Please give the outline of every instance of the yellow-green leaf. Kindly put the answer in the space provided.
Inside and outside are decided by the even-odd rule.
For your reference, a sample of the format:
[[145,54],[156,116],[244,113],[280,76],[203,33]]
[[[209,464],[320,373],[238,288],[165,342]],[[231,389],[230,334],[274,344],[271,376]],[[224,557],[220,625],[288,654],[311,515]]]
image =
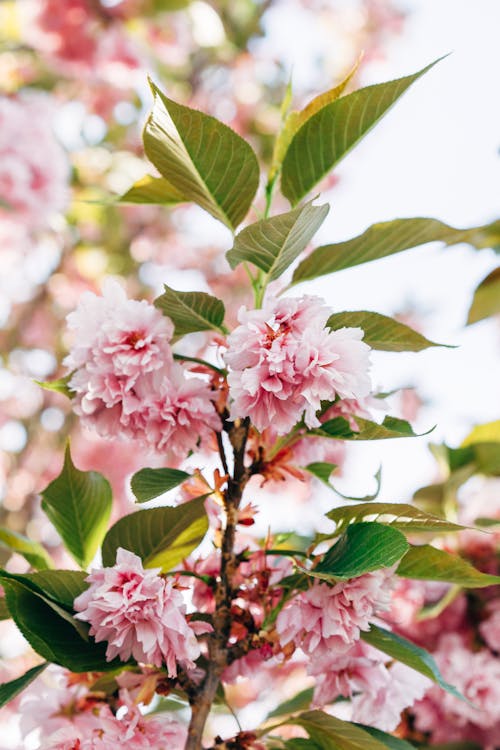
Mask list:
[[397,352],[405,351],[418,352],[427,348],[437,346],[448,346],[433,342],[408,326],[390,317],[375,312],[363,311],[346,311],[332,314],[326,324],[332,329],[336,330],[345,327],[361,327],[364,332],[363,341],[372,348],[377,350]]
[[283,160],[281,186],[284,195],[294,207],[361,139],[383,116],[407,89],[414,82],[438,62],[437,60],[416,73],[396,80],[363,88],[323,106],[311,116],[300,126],[293,136]]
[[[281,129],[275,141],[271,166],[269,174],[269,182],[272,182],[276,177],[281,167],[284,158],[293,137],[301,126],[317,112],[325,106],[334,102],[340,97],[355,74],[361,61],[361,55],[345,78],[337,85],[327,91],[320,94],[312,99],[302,111],[291,111],[285,118]],[[287,105],[291,97],[291,86],[289,85],[287,89],[287,94],[284,101],[284,113],[288,109]]]
[[143,136],[146,154],[164,178],[187,200],[193,201],[229,227],[233,231],[247,214],[257,189],[259,178],[259,168],[255,154],[248,143],[227,126],[213,117],[175,102],[162,93],[153,82],[151,86],[154,97],[154,106],[146,124]]
[[467,243],[478,249],[482,249],[495,246],[500,242],[500,221],[467,229],[457,229],[435,219],[415,217],[399,219],[373,224],[363,234],[342,242],[320,246],[301,262],[294,273],[292,283],[295,284],[382,258],[434,241],[444,242],[448,246],[460,243]]
[[147,175],[135,182],[127,192],[119,198],[119,203],[150,204],[174,205],[178,203],[186,201],[183,195],[163,177],[156,177]]
[[500,584],[500,577],[483,573],[475,568],[467,561],[462,558],[457,554],[452,554],[428,545],[412,546],[403,558],[396,571],[397,575],[410,579],[438,581],[454,583],[464,587],[477,588]]
[[488,317],[500,314],[500,266],[491,272],[479,285],[474,293],[473,300],[468,314],[467,323],[468,325]]
[[329,210],[328,203],[321,206],[314,206],[310,202],[292,211],[259,221],[246,227],[236,236],[233,248],[227,252],[226,256],[231,268],[235,268],[239,263],[249,262],[256,266],[267,274],[266,281],[277,280],[306,247],[324,220]]
[[162,507],[137,511],[122,518],[112,526],[105,538],[102,548],[103,564],[108,567],[115,563],[117,549],[121,547],[137,554],[142,560],[145,567],[160,567],[163,572],[168,572],[184,559],[200,544],[208,529],[208,521],[204,506],[204,496],[174,507]]

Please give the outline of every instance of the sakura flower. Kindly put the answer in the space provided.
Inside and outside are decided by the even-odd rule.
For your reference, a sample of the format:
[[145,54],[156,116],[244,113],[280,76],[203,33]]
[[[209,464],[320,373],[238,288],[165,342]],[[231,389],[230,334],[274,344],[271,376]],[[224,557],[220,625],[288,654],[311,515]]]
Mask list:
[[194,661],[200,654],[200,649],[193,630],[186,621],[182,594],[174,588],[172,580],[165,580],[158,575],[159,569],[144,569],[138,556],[119,547],[117,554],[117,563],[112,567],[93,570],[86,580],[90,585],[88,589],[75,599],[76,618],[91,623],[90,634],[98,641],[108,641],[106,656],[108,662],[117,656],[124,662],[132,657],[139,662],[152,664],[159,667],[165,662],[170,678],[177,675],[177,662],[188,668],[194,668]]
[[155,401],[146,430],[146,441],[159,452],[169,448],[178,456],[186,455],[190,450],[195,448],[198,441],[207,440],[213,431],[219,431],[221,427],[220,419],[214,408],[213,397],[208,384],[198,378],[185,378],[181,366],[175,366],[172,370],[170,381],[164,380],[159,396]]
[[176,722],[165,718],[146,718],[140,713],[139,709],[130,699],[127,692],[122,690],[119,697],[120,707],[120,717],[113,715],[109,709],[106,715],[90,715],[87,725],[76,727],[67,720],[64,726],[48,737],[44,749],[49,750],[113,750],[121,744],[132,750],[182,750],[186,737],[186,728]]
[[295,300],[286,299],[273,302],[261,310],[240,310],[239,319],[240,324],[228,338],[228,349],[225,358],[231,370],[228,379],[233,401],[231,412],[233,417],[250,417],[257,428],[261,431],[271,426],[279,435],[287,432],[304,416],[308,427],[316,427],[320,424],[316,414],[324,400],[333,401],[336,397],[358,399],[368,395],[370,387],[368,354],[371,349],[361,341],[364,332],[358,328],[346,328],[331,332],[325,327],[331,310],[318,298],[306,296]]
[[444,693],[435,686],[431,687],[423,701],[415,706],[416,726],[420,731],[430,731],[436,742],[448,740],[446,725],[452,724],[460,730],[459,739],[467,737],[466,728],[470,722],[484,729],[493,728],[500,720],[500,661],[487,649],[472,652],[465,641],[458,633],[447,633],[441,637],[437,650],[433,655],[444,678],[456,687],[460,693],[468,699],[469,704],[448,693]]
[[320,662],[316,661],[309,664],[308,673],[314,676],[316,682],[313,699],[313,705],[319,707],[332,702],[339,696],[352,698],[354,694],[368,692],[374,693],[386,688],[391,679],[385,664],[386,659],[382,653],[368,646],[363,641],[358,641],[344,654],[334,654],[329,660]]
[[400,662],[396,662],[387,670],[387,679],[385,683],[353,697],[352,702],[353,709],[352,720],[360,723],[369,725],[389,732],[394,730],[400,722],[402,711],[421,699],[432,684],[431,680]]
[[214,394],[206,381],[196,377],[188,377],[184,368],[174,363],[170,345],[173,329],[172,322],[149,303],[129,300],[117,282],[107,281],[101,297],[89,292],[83,295],[76,310],[68,316],[68,327],[74,331],[75,343],[64,362],[72,374],[69,385],[76,394],[74,407],[83,424],[94,429],[104,438],[120,437],[140,443],[143,447],[182,458],[201,441],[208,439],[212,432],[221,428],[220,419],[214,407]]
[[[132,388],[141,374],[156,371],[171,363],[172,357],[169,343],[173,333],[173,326],[170,320],[145,301],[128,300],[121,286],[113,280],[106,280],[101,297],[89,292],[84,293],[76,310],[68,315],[68,327],[76,332],[75,345],[63,363],[71,370],[85,369],[88,395],[103,400],[108,406],[116,403],[119,392],[126,392]],[[80,393],[83,389],[78,387],[80,378],[71,386]],[[115,383],[114,389],[111,380]]]
[[390,596],[389,578],[392,573],[388,570],[379,570],[344,582],[340,582],[332,587],[324,583],[315,582],[309,590],[301,593],[288,602],[278,616],[276,625],[282,647],[294,641],[314,662],[321,663],[333,653],[340,654],[345,653],[360,638],[360,631],[366,631],[377,613],[385,611],[389,608]]

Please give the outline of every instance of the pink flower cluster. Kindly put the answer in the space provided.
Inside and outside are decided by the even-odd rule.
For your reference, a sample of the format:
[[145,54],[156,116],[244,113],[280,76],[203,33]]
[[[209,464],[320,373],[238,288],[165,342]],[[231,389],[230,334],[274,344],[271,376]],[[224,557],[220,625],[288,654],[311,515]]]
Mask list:
[[151,747],[155,750],[181,750],[184,746],[187,729],[167,716],[144,717],[127,689],[120,689],[116,716],[102,694],[89,692],[90,682],[86,681],[85,675],[79,675],[77,679],[60,667],[51,664],[23,694],[19,707],[20,730],[26,744],[31,744],[32,734],[35,729],[41,746],[45,750],[107,750],[123,745],[138,750],[145,750]]
[[68,722],[47,738],[46,750],[114,750],[121,745],[132,750],[183,750],[186,738],[186,729],[179,723],[169,720],[143,717],[138,708],[130,699],[126,691],[120,691],[121,717],[117,718],[105,704],[98,711],[86,712],[84,721],[80,721],[78,727]]
[[31,229],[46,228],[53,214],[62,211],[68,202],[68,184],[69,166],[66,154],[55,138],[52,128],[52,114],[48,96],[40,93],[21,96],[0,98],[0,218],[24,223]]
[[93,428],[104,437],[122,437],[139,441],[144,447],[158,451],[168,451],[182,458],[195,447],[199,439],[208,438],[213,430],[220,430],[220,421],[213,404],[213,395],[207,383],[199,378],[187,378],[183,367],[173,361],[170,345],[173,327],[170,321],[146,301],[128,300],[119,283],[108,280],[101,298],[89,292],[84,293],[76,310],[68,316],[68,325],[75,333],[75,344],[63,363],[73,372],[69,385],[76,393],[75,410],[82,418],[84,424]]
[[362,342],[363,332],[360,328],[345,328],[332,332],[325,327],[331,311],[319,297],[303,296],[270,302],[264,309],[248,311],[242,307],[238,317],[240,324],[229,337],[225,359],[231,370],[228,378],[233,402],[231,412],[233,418],[249,416],[260,431],[270,427],[279,434],[287,433],[304,415],[306,424],[312,428],[321,425],[316,415],[323,401],[334,401],[336,397],[359,400],[370,393],[369,362],[370,347]]
[[399,723],[402,710],[409,707],[417,700],[422,698],[425,692],[432,684],[430,680],[414,670],[398,662],[391,665],[390,660],[386,655],[361,641],[357,641],[345,654],[333,654],[322,662],[315,661],[313,669],[308,670],[316,679],[313,703],[319,707],[332,702],[339,696],[348,697],[351,702],[351,720],[373,726],[385,731],[393,731]]
[[278,616],[276,624],[281,644],[285,646],[293,641],[311,658],[311,669],[315,670],[316,663],[322,666],[331,656],[345,653],[360,639],[360,631],[366,631],[377,613],[388,610],[390,605],[391,584],[392,570],[383,569],[330,586],[325,583],[316,582],[305,592],[301,592],[287,603]]
[[440,670],[446,680],[456,687],[469,703],[441,690],[433,685],[423,700],[414,707],[415,725],[419,731],[431,732],[434,743],[468,739],[478,740],[478,729],[486,733],[480,738],[487,746],[495,737],[497,742],[491,743],[497,746],[500,735],[500,660],[487,649],[472,651],[466,639],[458,633],[446,633],[441,637],[437,649],[433,654]]
[[140,557],[119,547],[117,554],[117,562],[113,567],[94,570],[86,579],[90,585],[88,589],[75,599],[74,604],[78,619],[91,623],[90,634],[98,641],[108,641],[106,656],[108,661],[118,656],[123,662],[132,657],[139,662],[160,667],[165,664],[170,677],[177,676],[177,661],[189,670],[195,667],[194,661],[201,653],[194,631],[185,619],[185,606],[182,594],[173,587],[173,581],[165,579],[158,575],[159,569],[144,570]]

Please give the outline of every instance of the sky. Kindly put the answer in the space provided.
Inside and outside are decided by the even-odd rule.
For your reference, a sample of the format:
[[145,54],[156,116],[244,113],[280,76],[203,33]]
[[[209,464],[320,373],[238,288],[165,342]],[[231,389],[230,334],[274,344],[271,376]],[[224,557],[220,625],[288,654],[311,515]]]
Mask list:
[[[500,27],[500,3],[495,0],[409,0],[399,5],[409,10],[403,33],[386,47],[386,60],[370,64],[363,72],[365,85],[411,74],[446,53],[450,55],[414,84],[390,112],[338,167],[339,183],[331,194],[331,211],[315,240],[318,244],[343,240],[361,233],[371,223],[400,217],[421,216],[435,217],[461,228],[495,220],[500,215],[500,47],[497,40]],[[294,288],[294,293],[319,293],[337,310],[366,309],[391,314],[415,307],[426,335],[434,341],[455,345],[456,349],[436,348],[415,354],[374,353],[374,381],[384,389],[416,384],[429,405],[422,410],[416,425],[422,431],[437,425],[432,435],[414,440],[394,440],[354,446],[352,465],[363,469],[351,473],[343,490],[365,494],[370,475],[383,463],[383,480],[380,501],[407,500],[414,489],[433,480],[436,466],[425,445],[429,440],[457,445],[474,424],[500,417],[500,327],[496,319],[464,327],[474,288],[499,262],[491,250],[477,252],[463,245],[445,249],[436,243],[393,257],[344,271]],[[287,38],[288,65],[299,68],[294,56],[297,45]]]

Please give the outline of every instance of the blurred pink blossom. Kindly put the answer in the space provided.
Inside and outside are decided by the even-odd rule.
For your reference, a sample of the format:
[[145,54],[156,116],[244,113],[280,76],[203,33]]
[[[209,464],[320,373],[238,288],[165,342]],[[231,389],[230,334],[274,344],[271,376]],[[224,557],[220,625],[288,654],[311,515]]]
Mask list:
[[470,730],[470,722],[483,729],[490,729],[496,725],[500,725],[500,660],[487,649],[472,651],[463,637],[456,633],[445,633],[440,640],[437,649],[433,655],[444,678],[453,685],[470,702],[465,702],[433,685],[423,700],[414,706],[415,725],[419,731],[430,732],[434,742],[439,742],[468,739],[471,735]]
[[186,739],[186,729],[180,724],[165,717],[144,718],[126,691],[122,690],[120,694],[120,718],[114,716],[108,708],[99,714],[89,713],[88,722],[83,726],[77,727],[66,724],[47,739],[46,750],[115,750],[120,744],[135,750],[182,750]]
[[12,97],[0,97],[0,202],[0,217],[25,224],[31,229],[47,228],[54,214],[63,210],[68,202],[68,186],[69,168],[67,156],[57,141],[52,129],[52,103],[49,96],[41,93],[26,93],[22,96]]
[[364,692],[353,697],[352,702],[353,707],[352,720],[360,723],[369,725],[390,732],[396,728],[400,721],[402,711],[424,696],[425,692],[432,684],[430,679],[400,662],[395,662],[387,671],[387,678],[384,684]]

